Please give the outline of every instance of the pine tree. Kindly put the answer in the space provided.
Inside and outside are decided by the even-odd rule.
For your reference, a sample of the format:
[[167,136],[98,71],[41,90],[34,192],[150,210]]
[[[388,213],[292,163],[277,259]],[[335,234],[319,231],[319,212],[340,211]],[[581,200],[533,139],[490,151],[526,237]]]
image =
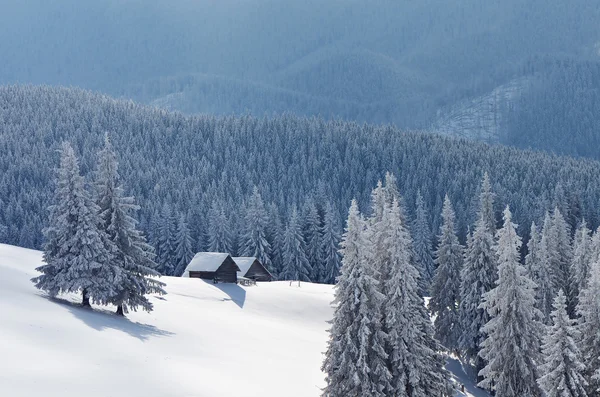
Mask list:
[[530,230],[530,237],[527,246],[527,250],[528,252],[525,258],[525,266],[528,272],[530,278],[535,282],[537,269],[539,268],[540,256],[540,236],[535,222],[532,222]]
[[317,207],[313,200],[309,200],[305,209],[303,219],[303,224],[304,236],[306,243],[306,256],[312,268],[311,279],[316,282],[328,282],[322,279],[325,274],[323,252],[323,233],[324,227],[321,226],[321,221]]
[[437,271],[432,284],[432,296],[428,307],[436,317],[434,323],[436,337],[448,350],[457,350],[460,331],[460,321],[458,311],[460,300],[460,275],[463,262],[463,250],[456,235],[455,226],[455,215],[449,199],[446,194],[442,211],[443,221],[436,256]]
[[268,270],[272,271],[271,252],[271,247],[267,239],[267,231],[269,220],[262,198],[257,187],[255,187],[248,203],[244,220],[245,224],[244,234],[241,236],[242,242],[242,252],[244,256],[253,257],[257,258]]
[[497,262],[494,250],[495,223],[493,207],[493,199],[488,174],[484,173],[480,196],[480,207],[478,213],[478,219],[465,254],[464,266],[461,272],[460,297],[460,305],[459,309],[461,328],[461,334],[459,340],[459,347],[465,353],[466,357],[474,361],[477,373],[483,368],[484,364],[479,356],[480,345],[484,338],[481,329],[490,319],[488,312],[481,307],[483,295],[494,288],[497,277]]
[[161,274],[169,276],[174,275],[176,256],[176,224],[172,209],[166,202],[162,207],[159,229],[159,245],[157,248],[157,258]]
[[460,303],[459,312],[462,331],[459,340],[459,346],[467,358],[472,359],[478,372],[482,369],[484,364],[478,355],[484,336],[481,330],[490,319],[488,312],[481,307],[483,295],[494,288],[497,277],[497,263],[494,250],[494,238],[488,230],[484,218],[480,216],[465,255],[464,267],[461,272],[460,297]]
[[349,212],[345,234],[341,243],[342,251],[342,266],[338,282],[335,287],[334,315],[324,362],[322,368],[326,375],[327,384],[322,395],[326,397],[383,397],[388,389],[391,374],[387,371],[388,381],[382,385],[379,377],[374,374],[372,363],[374,356],[382,360],[381,353],[382,346],[373,346],[374,335],[380,333],[381,319],[377,314],[386,297],[379,291],[376,271],[365,258],[366,245],[365,230],[366,226],[359,213],[357,202],[353,199]]
[[430,290],[429,289],[435,273],[435,265],[431,246],[432,242],[431,232],[429,226],[425,206],[420,192],[417,193],[415,219],[412,228],[413,241],[415,257],[415,265],[420,274],[420,280],[422,284],[421,288],[423,293]]
[[77,158],[70,144],[64,143],[62,147],[53,204],[50,208],[49,225],[43,230],[46,240],[43,257],[45,264],[35,269],[42,274],[32,280],[37,288],[46,291],[52,296],[69,292],[82,292],[82,305],[90,307],[90,300],[100,304],[109,303],[111,297],[116,294],[116,286],[120,284],[124,276],[122,269],[112,263],[117,249],[100,226],[99,208],[91,198],[84,185],[84,179],[81,175]]
[[443,367],[444,362],[443,357],[439,352],[441,348],[433,338],[433,332],[423,299],[420,295],[418,283],[419,273],[411,262],[411,239],[402,217],[400,207],[395,197],[391,205],[386,205],[383,221],[385,234],[382,256],[389,266],[389,278],[385,281],[387,294],[383,311],[385,331],[387,335],[389,363],[392,377],[390,384],[391,388],[386,395],[395,396],[442,396],[448,393],[449,386],[446,372]]
[[580,293],[577,307],[578,321],[578,330],[580,331],[579,348],[583,355],[583,361],[586,365],[586,369],[584,374],[588,385],[588,396],[595,397],[600,396],[600,263],[596,262],[590,268],[590,276],[585,287]]
[[553,262],[552,258],[557,256],[555,240],[553,232],[552,221],[550,215],[546,212],[539,248],[539,252],[537,260],[532,262],[532,266],[536,265],[531,272],[532,279],[536,285],[536,306],[542,313],[542,320],[544,324],[549,324],[551,320],[552,303],[557,292],[555,278],[555,273],[553,270]]
[[303,238],[297,210],[293,208],[285,233],[284,240],[283,259],[284,261],[283,268],[280,274],[280,279],[287,280],[297,280],[310,282],[311,268],[305,254],[305,243]]
[[574,316],[580,291],[585,287],[586,281],[589,275],[589,266],[591,262],[591,246],[592,242],[589,229],[587,227],[585,220],[583,220],[576,231],[573,246],[573,254],[570,273],[571,277],[571,291],[570,289],[571,296],[568,297],[568,311],[571,317]]
[[540,357],[539,353],[541,329],[538,319],[541,314],[535,307],[535,285],[527,276],[526,270],[520,263],[519,250],[521,246],[521,239],[516,233],[516,225],[512,223],[511,213],[508,207],[504,210],[504,224],[497,234],[496,254],[498,259],[498,275],[497,286],[485,294],[482,306],[488,313],[491,318],[482,330],[486,335],[480,354],[487,364],[479,373],[485,379],[478,384],[482,387],[494,391],[497,397],[537,397],[541,395],[536,380]]
[[181,215],[177,224],[175,253],[176,265],[173,275],[178,277],[182,275],[185,269],[190,262],[194,255],[194,252],[192,248],[192,240],[191,233],[187,224],[185,215]]
[[570,272],[570,268],[572,257],[572,246],[570,234],[570,228],[568,224],[557,206],[553,212],[552,223],[552,235],[555,240],[555,255],[551,257],[551,263],[554,280],[554,286],[556,291],[562,289],[567,297],[571,297]]
[[227,253],[231,252],[232,246],[231,235],[229,231],[229,226],[227,217],[223,208],[214,200],[208,213],[208,228],[206,233],[207,237],[207,250],[210,252],[222,252]]
[[321,235],[322,235],[321,255],[323,259],[322,274],[318,280],[325,283],[334,284],[338,276],[341,265],[341,260],[339,250],[340,235],[338,229],[335,211],[331,204],[328,202],[325,209],[325,213],[323,227]]
[[158,273],[154,269],[158,266],[153,262],[154,255],[144,236],[137,228],[137,222],[131,215],[140,208],[134,202],[133,197],[124,197],[123,189],[119,184],[118,165],[116,155],[107,135],[105,139],[105,146],[99,153],[96,174],[96,194],[100,219],[100,228],[109,238],[116,248],[112,263],[120,268],[124,275],[115,286],[116,292],[109,301],[117,307],[117,314],[124,315],[130,309],[135,311],[139,307],[147,311],[151,311],[153,306],[146,296],[148,294],[166,294],[162,288],[165,284],[157,280]]
[[561,289],[553,303],[554,309],[552,313],[553,325],[549,327],[543,341],[542,350],[544,361],[539,370],[541,376],[538,380],[539,385],[546,397],[588,397],[585,389],[587,383],[583,376],[585,366],[581,360],[581,354],[575,342],[579,335],[574,325],[575,321],[570,319],[567,313],[566,297]]

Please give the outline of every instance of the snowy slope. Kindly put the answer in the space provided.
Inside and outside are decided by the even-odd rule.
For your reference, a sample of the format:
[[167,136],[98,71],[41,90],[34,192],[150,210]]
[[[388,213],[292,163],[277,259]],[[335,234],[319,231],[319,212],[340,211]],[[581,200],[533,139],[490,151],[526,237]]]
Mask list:
[[127,319],[117,317],[97,306],[94,311],[83,309],[71,302],[80,300],[78,296],[66,296],[59,300],[51,300],[34,288],[29,279],[37,273],[33,269],[42,262],[40,252],[0,244],[0,396],[82,396],[178,396],[211,397],[294,396],[303,397],[318,396],[325,380],[320,368],[327,338],[328,320],[332,317],[331,301],[333,296],[332,287],[303,283],[300,288],[285,282],[261,283],[257,286],[244,288],[233,285],[215,285],[196,279],[165,278],[168,294],[164,299],[154,298],[155,311],[151,313],[130,313]]

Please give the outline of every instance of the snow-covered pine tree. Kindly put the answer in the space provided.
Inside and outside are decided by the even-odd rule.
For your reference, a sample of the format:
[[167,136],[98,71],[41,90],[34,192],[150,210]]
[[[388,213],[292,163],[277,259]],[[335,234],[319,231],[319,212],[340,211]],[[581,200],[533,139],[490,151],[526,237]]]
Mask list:
[[182,275],[185,269],[190,262],[194,255],[191,233],[186,218],[186,217],[183,213],[179,218],[177,225],[176,235],[175,258],[176,265],[173,275],[178,277]]
[[532,262],[533,269],[530,276],[536,285],[536,306],[542,313],[542,320],[544,324],[550,324],[551,319],[552,303],[557,292],[555,280],[555,273],[553,270],[553,262],[552,258],[557,255],[555,242],[556,240],[553,231],[551,216],[546,212],[539,247],[538,255],[536,261]]
[[227,253],[231,252],[232,244],[228,221],[227,217],[223,208],[219,205],[217,201],[214,200],[208,213],[208,226],[206,234],[207,240],[207,251],[212,252],[223,252]]
[[487,228],[485,220],[480,214],[465,254],[464,266],[461,271],[460,298],[460,305],[459,309],[461,328],[459,340],[459,347],[468,359],[473,360],[477,373],[483,368],[484,364],[479,354],[480,346],[485,337],[481,330],[490,319],[488,312],[482,306],[483,294],[493,289],[497,278],[497,263],[494,248],[494,238]]
[[391,389],[385,394],[391,396],[445,396],[449,389],[447,374],[443,367],[444,361],[443,357],[438,351],[442,349],[433,338],[433,331],[418,285],[419,273],[411,262],[411,253],[412,241],[402,217],[398,201],[395,197],[391,205],[387,204],[382,221],[385,233],[382,257],[389,267],[389,278],[385,280],[387,294],[384,304],[384,329],[387,334],[387,349],[392,377],[390,384]]
[[46,291],[52,296],[68,292],[82,292],[82,305],[90,307],[90,301],[106,305],[116,293],[116,286],[122,282],[124,274],[121,268],[112,264],[117,249],[104,231],[100,229],[99,208],[91,198],[85,188],[84,179],[80,174],[79,164],[73,149],[69,143],[63,142],[53,202],[49,209],[50,213],[48,226],[44,229],[45,241],[43,257],[45,264],[35,269],[42,274],[32,280],[37,288]]
[[135,203],[133,197],[124,197],[123,189],[120,185],[116,155],[107,134],[105,141],[105,145],[98,155],[98,163],[96,171],[96,197],[100,219],[100,228],[108,237],[116,249],[112,259],[112,264],[118,266],[123,272],[123,277],[115,281],[115,294],[108,300],[117,307],[117,314],[124,315],[130,309],[135,311],[139,307],[147,311],[151,311],[153,306],[146,296],[148,294],[166,294],[162,288],[165,284],[157,280],[158,273],[155,269],[158,265],[153,261],[154,255],[151,246],[147,244],[145,237],[137,228],[137,222],[131,215],[140,208]]
[[552,235],[555,240],[556,248],[555,255],[551,257],[551,261],[554,280],[555,291],[562,289],[567,297],[571,297],[570,272],[570,268],[573,252],[570,232],[570,228],[563,215],[557,207],[554,210],[552,218]]
[[267,239],[267,233],[269,218],[264,203],[257,187],[255,186],[252,194],[247,205],[246,212],[244,219],[244,231],[241,237],[241,246],[242,255],[257,258],[268,270],[272,271],[271,251],[271,247]]
[[442,211],[443,222],[439,238],[439,244],[435,254],[437,267],[431,290],[432,295],[429,304],[429,309],[436,317],[434,323],[436,337],[448,350],[457,350],[460,331],[460,322],[458,310],[460,302],[460,275],[463,263],[463,249],[458,240],[455,228],[455,215],[449,198],[446,194]]
[[583,375],[585,368],[581,358],[581,354],[576,344],[579,334],[574,325],[576,320],[570,319],[567,310],[566,297],[561,289],[552,304],[554,309],[552,313],[553,325],[548,328],[543,340],[542,353],[544,362],[539,369],[540,377],[537,382],[546,397],[588,397],[585,389],[587,383]]
[[306,204],[303,214],[303,232],[306,245],[306,256],[312,268],[311,279],[315,282],[327,282],[321,278],[325,275],[325,270],[323,267],[325,264],[322,256],[323,234],[323,228],[317,207],[313,200],[309,199]]
[[417,192],[415,218],[412,226],[413,244],[415,266],[420,273],[420,277],[422,292],[428,292],[435,272],[435,264],[433,259],[432,246],[432,238],[425,207],[421,193]]
[[283,259],[284,231],[284,226],[276,204],[272,203],[269,207],[269,216],[270,220],[269,227],[270,231],[269,232],[272,249],[272,266],[273,270],[272,274],[278,278],[279,273],[283,267]]
[[578,324],[578,331],[580,331],[579,348],[582,353],[584,362],[586,366],[584,375],[589,384],[588,389],[588,395],[591,397],[596,397],[600,396],[600,263],[596,262],[590,266],[590,275],[588,279],[586,287],[580,293],[577,306]]
[[279,276],[283,280],[297,280],[310,282],[310,275],[312,270],[305,253],[305,244],[302,233],[301,227],[297,210],[293,208],[285,233],[284,238],[283,260],[284,260],[282,271]]
[[485,294],[482,306],[492,318],[483,328],[486,338],[483,342],[480,354],[487,364],[479,373],[484,379],[479,383],[480,387],[494,391],[497,397],[537,397],[541,396],[537,380],[537,368],[540,362],[540,340],[542,329],[538,319],[541,314],[535,307],[535,284],[527,276],[527,271],[520,263],[519,250],[522,242],[516,231],[516,225],[512,223],[512,215],[507,205],[504,214],[504,225],[497,233],[496,253],[498,260],[498,275],[497,286]]
[[525,266],[528,272],[530,278],[535,282],[536,278],[535,273],[539,267],[540,255],[540,236],[535,222],[532,222],[530,229],[530,237],[527,246],[527,254],[525,258]]
[[341,260],[339,252],[340,233],[338,230],[338,225],[336,221],[336,211],[329,201],[326,205],[322,233],[321,257],[323,258],[322,271],[318,281],[334,285],[339,274],[339,270],[341,266]]
[[346,229],[341,243],[342,265],[338,282],[335,287],[334,315],[324,362],[322,368],[326,375],[327,385],[323,391],[322,397],[385,397],[391,377],[389,371],[387,384],[381,384],[380,377],[375,376],[371,363],[373,357],[380,357],[382,346],[373,346],[374,334],[381,332],[381,319],[377,314],[385,298],[378,289],[377,272],[364,257],[367,243],[365,236],[366,225],[359,212],[357,202],[353,199],[349,212]]
[[161,211],[161,222],[159,226],[159,245],[157,248],[157,260],[159,265],[160,273],[168,276],[173,275],[176,263],[176,255],[175,251],[176,245],[176,223],[172,208],[165,202]]
[[459,315],[460,313],[461,333],[459,339],[459,346],[467,358],[474,361],[475,367],[478,373],[483,368],[484,363],[478,355],[484,336],[481,330],[490,318],[486,310],[481,308],[482,296],[494,288],[497,277],[497,262],[494,250],[495,224],[493,205],[493,197],[488,175],[486,172],[482,182],[480,197],[480,207],[478,213],[478,219],[466,250],[465,255],[464,266],[461,271],[460,298]]
[[573,253],[570,272],[571,278],[571,286],[570,295],[567,300],[568,306],[568,312],[571,317],[574,317],[576,309],[578,297],[580,292],[585,286],[589,273],[589,268],[591,261],[591,246],[592,242],[589,229],[585,220],[582,220],[575,233],[573,245]]

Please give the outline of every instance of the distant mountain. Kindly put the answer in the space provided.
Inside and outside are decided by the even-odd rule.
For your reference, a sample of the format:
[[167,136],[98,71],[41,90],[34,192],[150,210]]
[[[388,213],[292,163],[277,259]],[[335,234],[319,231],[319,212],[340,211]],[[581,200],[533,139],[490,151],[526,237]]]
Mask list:
[[[570,141],[566,151],[563,139],[539,138],[541,126],[517,114],[524,109],[538,119],[546,117],[540,106],[526,107],[540,95],[546,96],[544,107],[567,109],[580,105],[570,96],[552,95],[551,104],[546,93],[555,89],[552,63],[599,65],[600,9],[596,0],[506,0],[501,2],[473,0],[446,1],[434,0],[409,1],[323,0],[100,0],[93,3],[68,0],[58,2],[5,0],[0,18],[0,84],[17,82],[73,85],[190,113],[245,114],[261,115],[286,112],[377,123],[392,123],[403,128],[433,129],[454,135],[476,137],[516,145],[598,158],[600,152]],[[484,104],[508,87],[523,80],[534,85],[520,100],[510,100],[511,107],[495,109],[492,116]],[[572,118],[557,119],[568,111],[555,113],[554,125],[568,128],[562,135],[589,134],[588,127]],[[489,120],[510,120],[510,125],[489,125]],[[481,128],[470,124],[473,117],[481,121]]]

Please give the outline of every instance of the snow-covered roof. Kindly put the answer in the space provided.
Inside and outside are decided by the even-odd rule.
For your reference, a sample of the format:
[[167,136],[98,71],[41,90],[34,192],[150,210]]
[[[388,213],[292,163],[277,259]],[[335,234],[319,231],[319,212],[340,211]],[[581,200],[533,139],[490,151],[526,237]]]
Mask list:
[[240,271],[238,271],[238,277],[244,277],[256,259],[255,257],[235,257],[231,259],[233,259],[240,269]]
[[186,268],[182,276],[183,277],[189,277],[189,271],[215,271],[222,265],[225,260],[230,254],[227,253],[200,252],[195,255]]

